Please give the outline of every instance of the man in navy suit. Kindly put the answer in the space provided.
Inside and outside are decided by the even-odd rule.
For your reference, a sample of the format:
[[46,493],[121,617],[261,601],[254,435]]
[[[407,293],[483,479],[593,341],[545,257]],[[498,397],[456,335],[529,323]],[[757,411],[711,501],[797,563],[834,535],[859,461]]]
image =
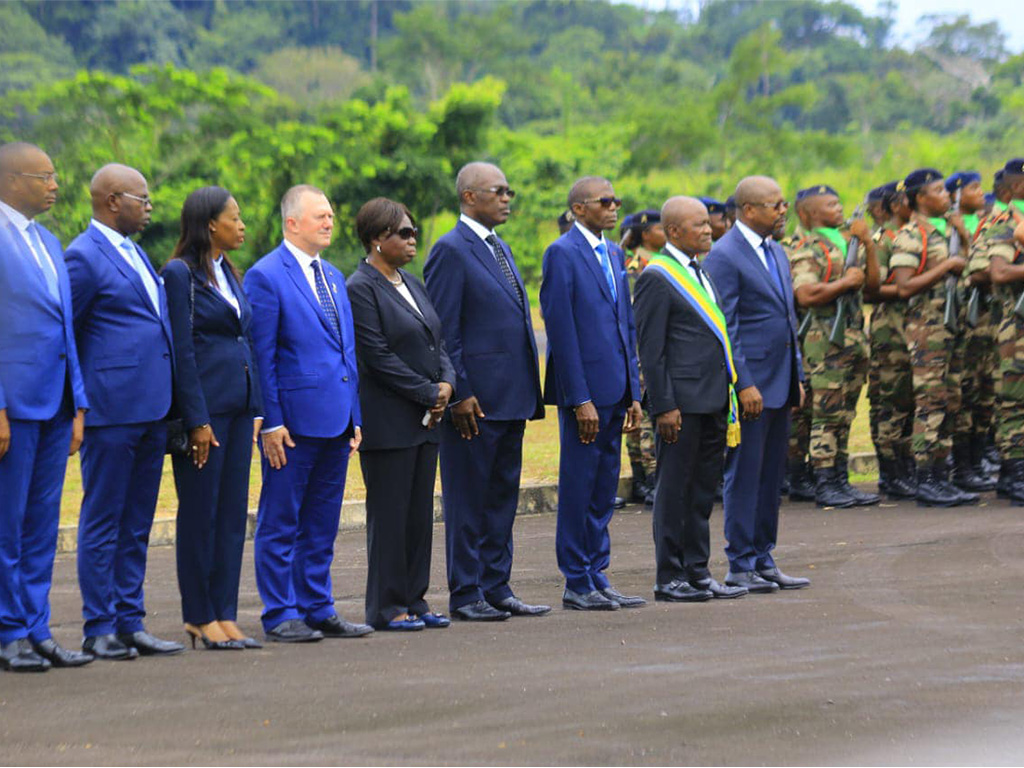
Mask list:
[[729,451],[726,462],[724,492],[726,551],[730,566],[725,585],[745,587],[754,594],[807,586],[810,580],[787,576],[778,569],[771,554],[776,544],[781,487],[787,454],[790,408],[803,402],[803,374],[797,340],[797,328],[788,261],[780,246],[773,239],[774,233],[783,231],[788,205],[778,184],[772,178],[756,176],[743,179],[735,189],[737,223],[713,246],[703,265],[720,294],[722,311],[726,317],[737,376],[736,388],[742,417],[740,446]]
[[15,671],[44,671],[52,666],[72,667],[91,662],[92,656],[61,648],[52,637],[49,627],[49,597],[67,455],[76,453],[82,441],[84,411],[88,408],[73,334],[70,290],[59,240],[33,220],[55,203],[59,184],[50,158],[36,146],[20,142],[0,146],[0,669]]
[[567,200],[576,223],[545,251],[540,299],[548,338],[545,402],[559,406],[560,434],[560,458],[556,544],[558,564],[566,579],[563,607],[580,610],[613,610],[644,605],[641,597],[623,595],[611,586],[604,572],[610,561],[609,527],[619,475],[622,432],[638,429],[642,417],[634,322],[621,252],[610,249],[603,232],[615,228],[620,201],[608,179],[587,176],[574,183]]
[[254,547],[257,586],[264,604],[262,620],[268,641],[308,642],[330,637],[357,637],[373,632],[371,627],[342,620],[335,611],[330,575],[349,459],[362,442],[353,320],[342,273],[321,258],[321,252],[330,245],[334,220],[333,208],[324,193],[315,187],[301,184],[287,191],[281,201],[284,242],[257,262],[245,276],[244,287],[253,309],[252,331],[264,402],[262,482]]
[[71,286],[76,341],[90,407],[81,458],[84,493],[79,522],[78,571],[83,600],[84,635],[83,650],[99,658],[115,660],[179,653],[185,646],[157,638],[145,631],[143,589],[149,536],[157,502],[166,445],[165,417],[171,405],[173,353],[171,329],[163,285],[145,254],[130,238],[149,224],[152,208],[147,182],[141,172],[123,165],[109,164],[95,173],[90,186],[93,216],[88,229],[73,241],[65,255]]
[[502,171],[494,165],[477,162],[462,167],[455,182],[461,209],[460,221],[434,245],[424,269],[427,290],[441,319],[447,350],[457,377],[449,418],[442,423],[440,457],[444,507],[450,609],[454,618],[476,621],[493,621],[549,613],[549,606],[527,604],[517,598],[509,585],[513,555],[512,531],[518,500],[525,421],[544,417],[539,375],[539,361],[526,292],[508,245],[495,234],[494,228],[508,220],[513,194]]

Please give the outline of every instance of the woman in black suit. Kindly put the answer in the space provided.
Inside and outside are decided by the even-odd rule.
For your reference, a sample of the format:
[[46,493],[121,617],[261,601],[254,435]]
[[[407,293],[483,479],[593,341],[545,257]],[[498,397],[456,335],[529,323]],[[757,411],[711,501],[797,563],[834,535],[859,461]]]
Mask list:
[[448,617],[431,612],[424,598],[429,583],[433,514],[433,500],[439,437],[435,429],[454,389],[455,373],[445,350],[440,323],[422,283],[401,268],[415,258],[417,230],[408,208],[385,198],[374,198],[358,211],[355,229],[368,255],[346,284],[354,321],[360,382],[363,441],[360,447],[360,463],[366,488],[368,571],[366,595],[366,622],[380,630],[402,631],[449,626]]
[[174,386],[176,406],[190,437],[191,455],[171,458],[179,504],[177,520],[177,570],[186,632],[209,649],[259,648],[260,644],[243,633],[236,624],[238,591],[247,519],[251,450],[259,426],[262,404],[252,351],[251,324],[252,314],[237,273],[226,253],[243,245],[245,228],[237,203],[226,189],[213,186],[195,190],[185,201],[181,216],[181,236],[163,273],[174,339],[175,363]]

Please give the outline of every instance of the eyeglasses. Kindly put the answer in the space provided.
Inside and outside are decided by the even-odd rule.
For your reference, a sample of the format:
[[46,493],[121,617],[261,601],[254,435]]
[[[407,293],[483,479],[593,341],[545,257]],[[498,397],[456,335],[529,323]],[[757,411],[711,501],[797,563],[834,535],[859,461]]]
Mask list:
[[790,203],[786,200],[782,200],[774,203],[768,202],[764,202],[746,203],[749,205],[774,209],[777,213],[789,209]]
[[42,180],[46,183],[57,182],[59,178],[58,174],[56,172],[42,173],[44,174],[21,172],[13,172],[13,175],[34,178]]
[[511,199],[516,196],[516,191],[507,186],[494,186],[496,187],[482,188],[470,188],[471,190],[479,192],[487,192],[495,195],[499,197],[507,197]]
[[140,202],[143,206],[152,205],[152,201],[150,196],[146,195],[141,197],[127,192],[118,192],[114,194],[127,197]]
[[596,202],[601,204],[602,207],[606,208],[610,208],[613,204],[617,207],[621,207],[623,202],[621,198],[610,196],[599,197],[601,198],[587,199],[581,201],[585,204]]
[[419,229],[416,227],[404,227],[390,233],[390,235],[396,235],[401,239],[408,240],[419,235]]

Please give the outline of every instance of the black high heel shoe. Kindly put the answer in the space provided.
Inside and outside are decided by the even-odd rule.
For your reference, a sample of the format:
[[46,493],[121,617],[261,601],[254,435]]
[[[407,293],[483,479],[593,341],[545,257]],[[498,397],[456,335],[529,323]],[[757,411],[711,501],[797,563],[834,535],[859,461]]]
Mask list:
[[240,641],[233,640],[219,641],[213,641],[201,630],[197,626],[186,624],[184,629],[191,639],[192,649],[195,650],[197,639],[202,641],[203,645],[206,650],[242,650],[244,647]]

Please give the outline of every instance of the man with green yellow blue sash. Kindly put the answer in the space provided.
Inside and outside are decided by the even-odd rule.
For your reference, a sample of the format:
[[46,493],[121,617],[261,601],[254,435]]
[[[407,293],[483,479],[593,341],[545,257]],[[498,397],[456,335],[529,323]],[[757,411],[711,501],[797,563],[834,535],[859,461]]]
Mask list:
[[716,488],[723,472],[724,450],[739,443],[738,405],[735,390],[736,373],[726,323],[714,285],[696,258],[710,249],[712,237],[708,211],[699,199],[675,196],[664,204],[660,214],[667,239],[666,247],[651,259],[635,285],[634,304],[640,360],[645,376],[648,410],[655,418],[657,463],[653,523],[657,567],[655,600],[673,602],[697,602],[715,598],[736,598],[748,593],[745,587],[726,586],[713,579],[707,566],[710,554],[709,522]]

